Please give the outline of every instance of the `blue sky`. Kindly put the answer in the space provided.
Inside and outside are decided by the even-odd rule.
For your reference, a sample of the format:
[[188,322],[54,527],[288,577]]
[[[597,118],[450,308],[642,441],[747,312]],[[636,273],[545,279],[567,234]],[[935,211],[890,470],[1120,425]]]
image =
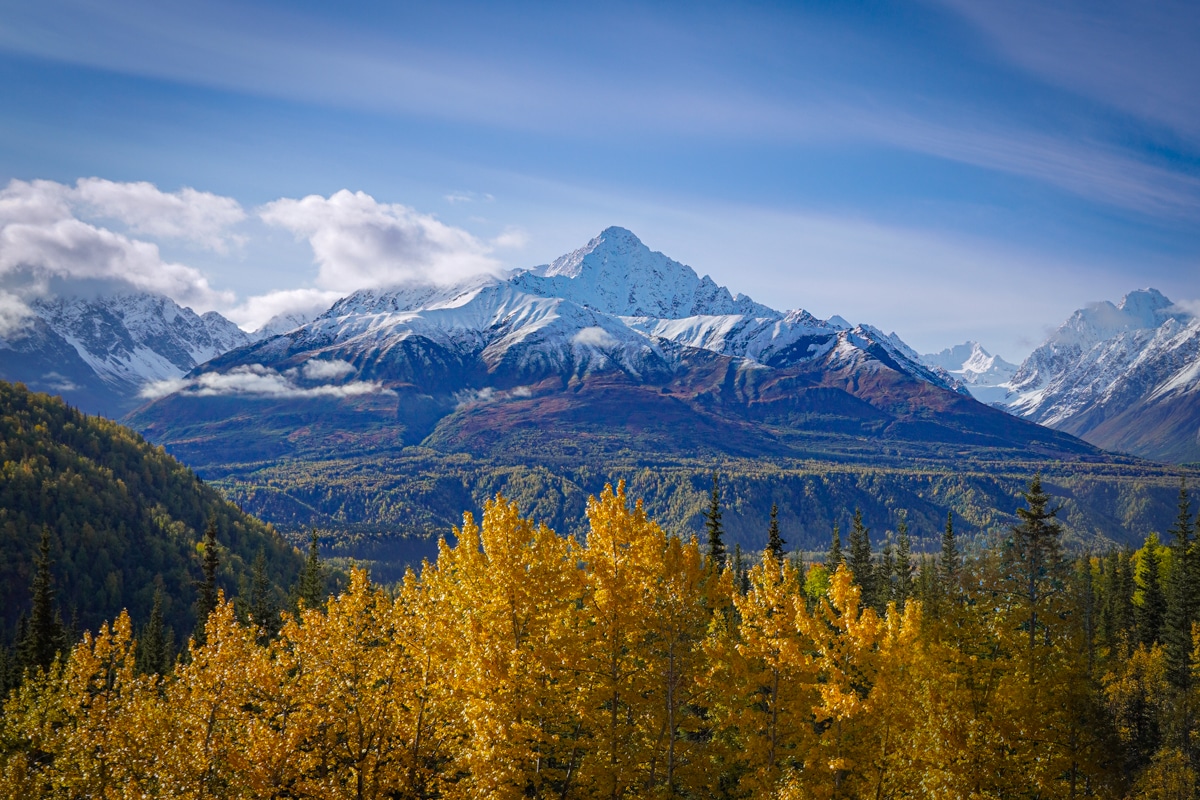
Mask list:
[[[775,308],[802,307],[895,331],[923,353],[972,338],[1016,361],[1075,308],[1150,284],[1185,304],[1200,300],[1200,11],[1195,4],[962,0],[892,3],[330,3],[0,2],[0,196],[0,271],[35,262],[57,274],[111,277],[128,268],[145,284],[254,325],[267,313],[387,280],[443,279],[471,269],[532,266],[580,246],[609,224],[627,226],[650,245]],[[60,210],[48,217],[31,212],[50,203]]]

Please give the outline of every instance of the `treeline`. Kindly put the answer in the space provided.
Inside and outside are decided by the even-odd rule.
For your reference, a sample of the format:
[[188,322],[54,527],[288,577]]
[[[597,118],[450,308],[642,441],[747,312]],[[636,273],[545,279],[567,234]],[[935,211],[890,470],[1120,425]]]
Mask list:
[[[1024,459],[990,460],[953,454],[939,460],[910,459],[898,464],[875,456],[855,462],[749,459],[712,460],[650,456],[542,463],[523,465],[462,454],[445,454],[426,448],[410,448],[384,457],[284,461],[210,469],[211,482],[244,508],[288,531],[302,532],[314,526],[345,534],[332,539],[345,554],[398,566],[395,576],[374,569],[372,574],[390,581],[399,578],[404,567],[434,555],[437,537],[456,524],[461,510],[477,510],[498,493],[519,504],[525,513],[565,534],[582,536],[587,530],[585,511],[589,496],[599,494],[607,482],[625,481],[630,495],[642,499],[648,513],[667,531],[685,538],[702,530],[711,473],[715,465],[722,474],[728,544],[759,550],[773,502],[793,550],[824,551],[833,524],[848,528],[853,509],[860,508],[881,545],[885,527],[895,527],[895,509],[906,509],[915,553],[935,549],[947,512],[953,512],[960,538],[982,542],[1016,522],[1014,511],[1030,474],[1041,471],[1044,483],[1064,507],[1059,517],[1069,547],[1104,549],[1129,543],[1138,546],[1147,531],[1165,531],[1174,517],[1176,492],[1181,473],[1195,485],[1200,472],[1129,460],[1098,463]],[[365,536],[368,548],[350,540],[356,535]]]
[[1035,479],[1007,537],[964,559],[948,523],[938,556],[912,560],[899,551],[874,557],[861,523],[834,541],[827,563],[804,566],[784,557],[778,528],[761,558],[739,575],[723,546],[719,491],[713,487],[705,544],[665,534],[619,486],[588,502],[586,534],[577,541],[535,524],[499,496],[485,508],[480,526],[466,515],[454,546],[442,542],[437,559],[387,591],[356,570],[346,592],[292,614],[240,621],[235,604],[218,597],[202,635],[178,662],[158,674],[137,668],[142,645],[127,614],[83,640],[65,660],[33,673],[6,701],[0,731],[0,794],[11,797],[561,797],[863,798],[868,797],[1193,797],[1197,754],[1197,529],[1184,491],[1170,545],[1070,559],[1063,553],[1052,501]]
[[94,630],[125,608],[137,619],[148,619],[158,596],[165,622],[184,634],[192,628],[196,586],[201,577],[200,539],[210,521],[218,527],[222,559],[218,583],[229,592],[246,588],[260,553],[268,579],[277,590],[294,584],[304,556],[267,525],[242,512],[159,447],[152,446],[134,432],[109,420],[84,414],[47,395],[29,392],[25,387],[0,381],[0,645],[18,638],[17,624],[30,610],[28,591],[34,576],[43,530],[49,530],[60,612],[68,628]]

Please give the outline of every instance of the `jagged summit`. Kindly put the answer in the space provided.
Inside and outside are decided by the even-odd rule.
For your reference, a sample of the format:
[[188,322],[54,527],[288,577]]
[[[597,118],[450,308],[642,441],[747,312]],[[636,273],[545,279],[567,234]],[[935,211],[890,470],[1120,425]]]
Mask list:
[[513,276],[510,283],[525,291],[548,297],[558,297],[617,316],[677,319],[699,315],[739,314],[775,318],[781,317],[780,312],[755,302],[744,295],[734,296],[707,276],[701,277],[690,267],[650,249],[631,232],[621,227],[609,227],[582,247],[550,263]]
[[139,392],[147,383],[177,378],[201,363],[252,341],[252,337],[215,311],[199,315],[164,296],[147,292],[126,290],[106,294],[89,291],[36,299],[29,303],[31,315],[25,326],[0,338],[0,379],[23,382],[32,389],[58,394],[87,412],[118,416],[140,404]]
[[1195,433],[1200,425],[1200,320],[1152,287],[1131,292],[1118,303],[1098,302],[1078,310],[1027,358],[1010,381],[1004,404],[1012,413],[1073,434],[1104,447],[1124,450],[1149,458],[1172,461],[1200,460],[1200,440]]

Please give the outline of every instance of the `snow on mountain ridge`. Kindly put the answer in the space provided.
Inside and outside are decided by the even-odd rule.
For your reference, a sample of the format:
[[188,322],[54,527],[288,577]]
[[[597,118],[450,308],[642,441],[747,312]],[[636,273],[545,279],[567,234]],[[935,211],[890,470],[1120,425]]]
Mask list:
[[979,401],[990,404],[1002,402],[1009,393],[1009,383],[1018,368],[997,355],[991,354],[976,341],[968,341],[934,354],[919,355],[921,362],[932,368],[944,370],[948,375],[957,380]]
[[700,315],[742,314],[766,317],[782,316],[779,312],[740,294],[735,297],[707,276],[701,277],[691,268],[647,247],[629,230],[611,226],[583,247],[561,257],[550,264],[519,273],[510,279],[511,284],[534,294],[558,297],[617,316],[675,319]]
[[234,348],[251,342],[252,338],[231,322],[215,312],[198,315],[189,308],[182,308],[165,296],[140,292],[85,298],[58,297],[32,301],[30,307],[53,331],[73,346],[80,356],[105,382],[115,386],[136,386],[147,382],[178,377],[199,364]]

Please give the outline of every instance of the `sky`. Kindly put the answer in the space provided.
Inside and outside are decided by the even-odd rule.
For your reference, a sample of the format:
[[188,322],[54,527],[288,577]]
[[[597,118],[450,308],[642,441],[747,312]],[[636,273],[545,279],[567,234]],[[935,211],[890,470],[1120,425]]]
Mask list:
[[752,3],[172,2],[168,0],[0,0],[0,335],[31,297],[65,285],[122,282],[167,294],[198,311],[216,309],[250,329],[277,313],[318,308],[356,289],[539,265],[577,248],[611,224],[629,228],[650,246],[769,306],[870,323],[929,353],[971,339],[1017,362],[1077,308],[1149,286],[1200,312],[1200,6],[1193,3],[1030,0],[908,0],[904,2]]

